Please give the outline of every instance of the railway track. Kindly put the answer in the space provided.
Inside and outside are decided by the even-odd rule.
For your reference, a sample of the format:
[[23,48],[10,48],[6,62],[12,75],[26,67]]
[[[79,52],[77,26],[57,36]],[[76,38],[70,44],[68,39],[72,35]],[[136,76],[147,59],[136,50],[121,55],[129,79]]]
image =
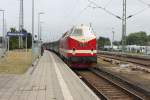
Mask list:
[[136,64],[148,67],[150,67],[150,60],[148,59],[141,58],[131,57],[126,56],[112,55],[102,54],[98,54],[99,59],[101,57],[109,58],[117,60],[124,61]]
[[101,70],[95,69],[90,69],[88,70],[83,70],[79,71],[81,70],[76,71],[76,72],[87,85],[91,88],[92,88],[95,93],[103,100],[149,100],[147,95],[145,95],[145,92],[141,91],[144,93],[138,92],[138,87],[137,90],[136,90],[130,88],[134,86],[129,86],[129,84],[126,84],[126,82],[117,81],[113,75],[109,75],[104,72],[99,71]]
[[144,59],[140,58],[141,59],[136,58],[120,56],[116,55],[118,56],[114,55],[109,55],[99,54],[98,57],[99,58],[103,60],[104,61],[110,62],[114,64],[114,63],[118,65],[126,63],[127,65],[128,63],[128,67],[129,65],[132,69],[139,70],[144,71],[142,72],[150,73],[150,60],[148,59],[146,59],[142,58]]

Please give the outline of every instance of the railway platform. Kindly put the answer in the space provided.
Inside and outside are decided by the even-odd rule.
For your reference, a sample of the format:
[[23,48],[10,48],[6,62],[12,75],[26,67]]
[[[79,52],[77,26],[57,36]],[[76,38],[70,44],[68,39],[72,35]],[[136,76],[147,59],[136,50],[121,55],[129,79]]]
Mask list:
[[63,61],[53,53],[51,52],[45,51],[43,56],[40,59],[36,67],[31,68],[28,72],[23,75],[0,75],[0,100],[99,100],[99,98],[82,82],[75,74],[75,73],[71,71]]

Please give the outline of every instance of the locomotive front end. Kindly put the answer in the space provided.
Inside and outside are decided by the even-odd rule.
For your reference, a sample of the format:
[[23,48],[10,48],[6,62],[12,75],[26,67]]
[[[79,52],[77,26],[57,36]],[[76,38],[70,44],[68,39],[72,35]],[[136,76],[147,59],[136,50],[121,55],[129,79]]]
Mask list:
[[70,34],[68,38],[68,53],[69,61],[71,62],[72,66],[72,67],[79,68],[87,68],[92,66],[92,65],[97,63],[97,54],[96,41],[96,37],[93,32],[92,29],[86,26],[78,26],[74,28],[73,28],[71,33]]

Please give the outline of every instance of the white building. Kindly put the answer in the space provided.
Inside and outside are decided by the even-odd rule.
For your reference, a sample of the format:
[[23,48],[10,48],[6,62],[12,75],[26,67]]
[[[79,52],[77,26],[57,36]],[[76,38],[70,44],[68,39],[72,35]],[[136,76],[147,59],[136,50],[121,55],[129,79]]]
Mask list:
[[[127,45],[126,48],[127,53],[128,52],[141,53],[146,54],[150,54],[150,46],[143,46],[131,45]],[[120,51],[122,47],[123,46],[113,46],[113,49],[115,51]],[[109,50],[111,50],[112,48],[112,46],[104,46],[104,49]]]

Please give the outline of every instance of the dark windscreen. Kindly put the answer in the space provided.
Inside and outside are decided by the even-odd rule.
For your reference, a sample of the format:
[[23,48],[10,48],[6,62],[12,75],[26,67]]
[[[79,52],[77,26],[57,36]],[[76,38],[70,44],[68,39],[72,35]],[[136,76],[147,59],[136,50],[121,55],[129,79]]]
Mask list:
[[79,36],[83,35],[83,30],[81,29],[76,29],[70,34],[73,36]]

